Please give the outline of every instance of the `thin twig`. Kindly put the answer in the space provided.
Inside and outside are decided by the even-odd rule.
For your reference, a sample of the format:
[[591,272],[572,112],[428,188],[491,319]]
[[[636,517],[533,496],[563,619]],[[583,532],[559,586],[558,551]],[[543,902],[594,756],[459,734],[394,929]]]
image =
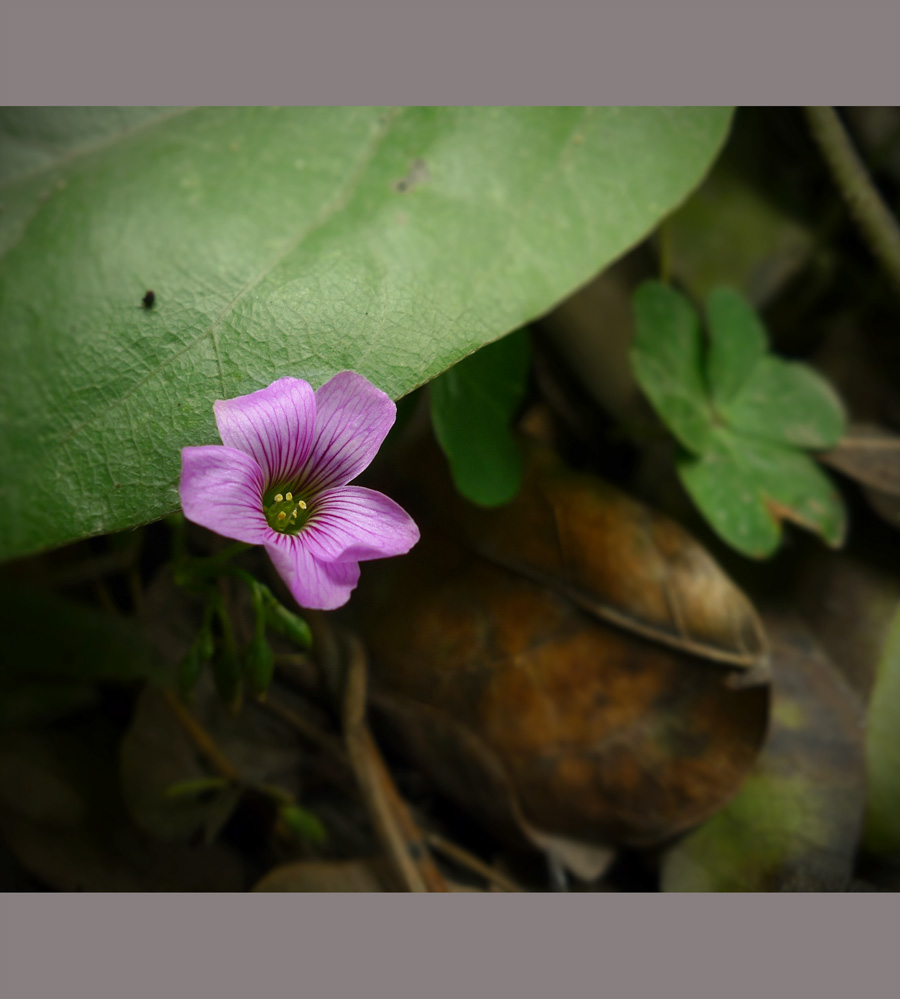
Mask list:
[[399,882],[408,892],[446,892],[448,888],[396,787],[365,721],[366,686],[367,682],[365,656],[359,642],[352,638],[344,681],[342,716],[348,754],[359,784],[361,794]]
[[406,848],[413,860],[425,885],[425,890],[431,892],[447,892],[449,888],[428,849],[427,842],[400,793],[371,734],[367,728],[368,751],[389,805],[405,840]]
[[495,886],[507,892],[521,892],[524,890],[514,881],[485,863],[477,857],[457,844],[435,833],[427,833],[427,841],[430,846],[450,859],[480,876]]
[[812,133],[855,220],[878,260],[896,285],[900,288],[900,226],[874,185],[864,164],[854,148],[833,107],[807,107],[805,111]]

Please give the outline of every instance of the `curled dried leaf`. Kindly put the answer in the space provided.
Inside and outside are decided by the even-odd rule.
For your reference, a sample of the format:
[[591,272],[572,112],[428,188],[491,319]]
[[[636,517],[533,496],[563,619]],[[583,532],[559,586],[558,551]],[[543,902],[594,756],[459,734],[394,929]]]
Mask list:
[[819,456],[821,460],[846,475],[869,487],[891,495],[900,496],[900,437],[877,425],[860,423],[851,425],[835,447]]
[[479,554],[555,590],[591,614],[620,627],[691,654],[738,667],[751,667],[767,657],[764,630],[752,605],[705,550],[680,525],[635,500],[599,478],[568,469],[550,450],[534,446],[529,447],[523,486],[516,500],[499,510],[456,509],[456,517],[469,542]]
[[700,821],[724,805],[754,761],[766,728],[768,693],[764,685],[734,691],[726,674],[697,658],[642,639],[583,612],[554,590],[472,556],[451,542],[426,539],[400,567],[367,590],[368,631],[379,707],[386,708],[393,726],[428,773],[451,795],[502,833],[535,842],[524,824],[548,834],[595,842],[638,845],[658,843]]
[[820,460],[860,483],[871,506],[882,518],[894,527],[900,529],[900,437],[876,424],[859,423],[851,425],[836,447],[818,456]]

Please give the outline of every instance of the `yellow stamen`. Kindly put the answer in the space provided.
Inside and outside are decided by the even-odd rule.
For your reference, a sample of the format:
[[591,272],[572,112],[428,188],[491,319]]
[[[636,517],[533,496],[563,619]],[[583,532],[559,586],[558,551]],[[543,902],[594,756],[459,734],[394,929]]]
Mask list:
[[303,510],[307,510],[307,505],[305,501],[299,499],[298,504],[299,509]]
[[284,511],[282,511],[278,513],[277,518],[278,521],[283,521],[285,520],[287,515]]
[[292,501],[293,497],[291,492],[287,492],[285,495],[285,500],[289,502]]
[[282,502],[284,498],[282,494],[279,493],[274,496],[274,503],[278,503]]

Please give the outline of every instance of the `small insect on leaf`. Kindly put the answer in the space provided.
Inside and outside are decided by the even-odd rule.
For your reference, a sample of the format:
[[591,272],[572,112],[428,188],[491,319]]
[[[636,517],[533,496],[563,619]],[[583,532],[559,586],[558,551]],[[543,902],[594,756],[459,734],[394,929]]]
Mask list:
[[147,290],[142,299],[142,304],[145,309],[151,309],[154,305],[156,296],[154,290]]

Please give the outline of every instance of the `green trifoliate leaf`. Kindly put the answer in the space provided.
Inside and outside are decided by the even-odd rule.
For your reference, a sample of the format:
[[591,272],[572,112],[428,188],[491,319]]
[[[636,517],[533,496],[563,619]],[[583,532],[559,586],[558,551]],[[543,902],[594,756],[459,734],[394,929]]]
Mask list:
[[845,424],[844,410],[839,397],[826,381],[806,365],[788,362],[774,357],[765,357],[756,364],[736,395],[721,411],[729,426],[747,436],[822,451],[834,446],[840,438]]
[[703,351],[700,321],[695,309],[687,298],[660,282],[650,281],[642,285],[634,295],[635,332],[631,355],[636,377],[657,411],[682,444],[695,453],[703,453],[707,446],[712,424],[712,417],[703,372]]
[[767,355],[766,331],[755,312],[739,294],[723,287],[712,290],[707,301],[709,348],[703,352],[698,316],[685,296],[656,282],[646,282],[634,295],[636,331],[632,357],[636,377],[657,411],[688,452],[679,459],[678,470],[686,489],[716,532],[740,552],[753,557],[771,556],[781,541],[781,522],[787,519],[821,535],[831,546],[841,545],[845,531],[845,514],[839,494],[806,451],[830,448],[841,436],[845,418],[840,399],[827,383],[809,367]]
[[743,297],[729,288],[719,287],[712,290],[707,299],[706,308],[709,336],[709,348],[706,367],[708,388],[714,405],[720,408],[730,403],[767,352],[768,345],[765,330],[755,311]]
[[782,520],[789,520],[819,534],[831,545],[837,547],[842,543],[846,527],[845,512],[838,492],[829,478],[810,457],[797,449],[741,437],[728,430],[720,429],[713,434],[710,448],[701,456],[685,456],[679,461],[678,472],[685,487],[714,530],[730,545],[749,557],[763,558],[774,553],[780,542]]
[[826,380],[805,364],[788,362],[768,354],[767,336],[761,320],[745,298],[732,289],[719,287],[708,295],[706,310],[709,333],[709,350],[707,358],[707,377],[710,395],[718,417],[729,426],[747,436],[808,449],[828,449],[838,441],[846,424],[842,402]]

